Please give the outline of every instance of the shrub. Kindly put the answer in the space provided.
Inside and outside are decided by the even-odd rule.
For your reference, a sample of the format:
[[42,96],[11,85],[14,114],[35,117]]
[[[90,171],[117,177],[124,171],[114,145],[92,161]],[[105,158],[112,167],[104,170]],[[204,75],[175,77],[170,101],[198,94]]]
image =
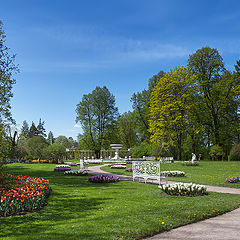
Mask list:
[[96,175],[91,177],[87,180],[93,183],[105,183],[116,182],[120,180],[119,177],[110,175]]
[[240,183],[240,176],[236,177],[226,178],[226,182],[231,183]]
[[235,144],[232,148],[230,152],[229,159],[231,161],[240,161],[240,144]]
[[205,186],[192,183],[184,183],[178,182],[180,183],[168,184],[159,186],[160,189],[164,192],[169,195],[184,196],[198,196],[207,195],[208,193]]
[[88,175],[88,172],[85,170],[73,170],[71,171],[66,171],[65,170],[64,175],[77,176],[83,176]]
[[163,171],[160,173],[164,173],[163,174],[168,176],[169,177],[184,177],[185,176],[185,172],[181,171]]

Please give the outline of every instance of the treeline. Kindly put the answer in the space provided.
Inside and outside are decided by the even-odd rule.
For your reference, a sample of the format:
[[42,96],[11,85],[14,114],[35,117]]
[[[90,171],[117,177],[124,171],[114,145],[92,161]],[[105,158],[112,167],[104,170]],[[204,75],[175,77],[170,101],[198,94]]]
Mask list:
[[139,157],[151,155],[160,156],[174,156],[175,159],[182,160],[190,160],[192,151],[197,155],[201,154],[201,158],[218,160],[225,159],[240,159],[240,154],[237,158],[240,138],[239,111],[240,75],[240,60],[236,61],[234,71],[226,70],[223,60],[217,49],[207,47],[203,47],[191,55],[188,60],[186,66],[178,67],[168,72],[161,71],[148,80],[148,88],[143,90],[142,92],[134,93],[131,99],[133,110],[119,115],[118,110],[115,106],[115,98],[106,87],[97,87],[92,93],[83,96],[82,100],[77,106],[77,116],[76,121],[80,123],[84,131],[78,138],[80,148],[95,150],[97,154],[102,149],[108,149],[111,142],[121,142],[126,149],[131,148],[131,155],[134,157]]
[[52,160],[53,162],[57,162],[61,159],[66,155],[66,148],[77,147],[77,143],[72,138],[68,138],[64,136],[59,136],[56,138],[54,138],[53,134],[50,130],[47,137],[43,121],[40,119],[37,127],[33,121],[30,127],[27,122],[28,121],[24,121],[18,138],[17,139],[16,145],[15,149],[12,149],[14,158],[22,159],[26,160],[43,159]]

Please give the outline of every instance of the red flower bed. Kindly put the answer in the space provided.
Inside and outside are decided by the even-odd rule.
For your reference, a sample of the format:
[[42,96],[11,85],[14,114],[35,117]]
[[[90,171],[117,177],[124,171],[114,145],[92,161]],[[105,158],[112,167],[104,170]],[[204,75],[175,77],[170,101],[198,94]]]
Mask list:
[[0,194],[1,198],[0,207],[0,216],[6,216],[20,214],[33,211],[42,208],[47,203],[47,199],[51,191],[51,189],[49,185],[49,181],[42,178],[31,178],[33,177],[18,175],[20,176],[14,176],[8,173],[6,177],[7,179],[7,183],[9,183],[10,189],[2,186],[0,186]]

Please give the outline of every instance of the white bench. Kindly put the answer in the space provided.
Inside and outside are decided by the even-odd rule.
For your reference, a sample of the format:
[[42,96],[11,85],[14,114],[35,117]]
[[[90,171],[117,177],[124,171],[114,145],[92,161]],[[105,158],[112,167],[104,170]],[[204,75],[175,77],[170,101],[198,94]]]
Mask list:
[[161,157],[160,160],[161,162],[165,162],[170,163],[174,162],[174,161],[173,157]]
[[160,186],[162,180],[164,179],[167,184],[168,180],[168,176],[164,174],[161,173],[160,168],[160,162],[158,161],[133,161],[132,165],[133,175],[133,181],[137,178],[138,178],[140,182],[141,177],[145,182],[146,183],[148,179],[153,180],[157,180]]

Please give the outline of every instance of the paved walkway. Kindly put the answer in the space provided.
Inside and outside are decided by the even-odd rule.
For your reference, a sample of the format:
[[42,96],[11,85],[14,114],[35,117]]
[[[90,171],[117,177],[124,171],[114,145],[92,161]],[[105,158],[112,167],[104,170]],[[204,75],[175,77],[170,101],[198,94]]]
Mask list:
[[[224,240],[240,240],[240,208],[237,209],[225,214],[205,220],[195,223],[184,226],[161,233],[149,238],[146,238],[146,240],[162,240],[166,239],[173,240]],[[240,189],[220,187],[214,186],[206,186],[208,191],[224,193],[240,194]],[[103,165],[97,166],[89,167],[89,172],[92,174],[96,173],[99,174],[110,174],[100,169]],[[120,179],[125,180],[132,180],[132,177],[128,176],[121,175],[117,175]],[[168,181],[172,184],[173,182]]]

